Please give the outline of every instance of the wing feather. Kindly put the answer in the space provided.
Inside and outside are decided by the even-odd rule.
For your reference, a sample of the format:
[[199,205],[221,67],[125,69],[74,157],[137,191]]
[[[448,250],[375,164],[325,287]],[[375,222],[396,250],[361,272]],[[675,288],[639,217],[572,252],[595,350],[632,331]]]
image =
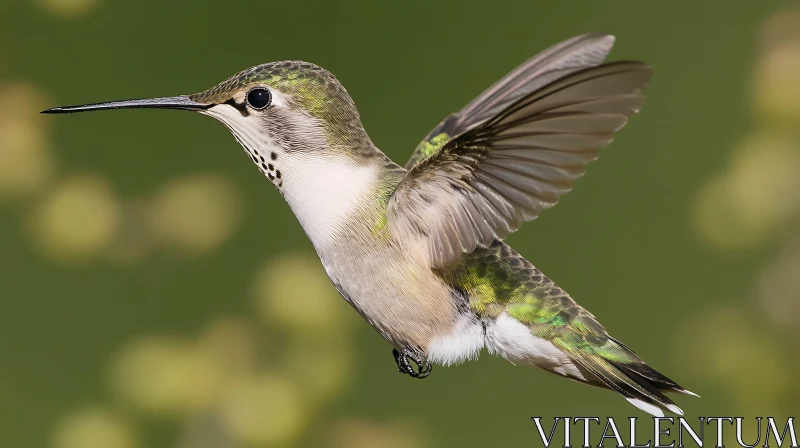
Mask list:
[[578,70],[600,64],[607,56],[613,46],[614,40],[613,36],[596,33],[588,33],[557,44],[538,54],[519,66],[484,92],[462,109],[455,124],[459,128],[469,128],[496,115],[509,104],[551,82]]
[[598,150],[611,142],[615,133],[625,125],[629,116],[639,111],[644,101],[640,93],[653,72],[646,64],[634,61],[611,63],[575,70],[569,68],[582,64],[595,63],[609,51],[603,46],[611,41],[596,37],[584,37],[597,46],[582,57],[552,53],[525,69],[518,69],[465,108],[467,115],[456,119],[454,129],[469,128],[410,170],[393,193],[388,205],[388,223],[393,234],[427,248],[427,255],[432,266],[443,267],[459,258],[462,253],[485,247],[515,231],[525,221],[536,219],[542,211],[555,205],[563,194],[571,190],[574,181],[585,173],[587,164],[597,158]]
[[614,36],[596,33],[587,33],[562,42],[551,47],[524,62],[477,97],[460,111],[449,116],[433,129],[417,147],[406,164],[408,170],[434,153],[446,142],[474,128],[491,118],[511,104],[551,82],[574,72],[601,64],[613,46]]

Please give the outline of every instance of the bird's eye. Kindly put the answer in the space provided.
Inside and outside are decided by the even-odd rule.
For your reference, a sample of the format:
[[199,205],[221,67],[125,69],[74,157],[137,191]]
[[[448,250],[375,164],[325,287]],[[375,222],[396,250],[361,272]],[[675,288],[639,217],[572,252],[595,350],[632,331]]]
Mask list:
[[263,110],[271,104],[272,96],[268,89],[264,88],[254,88],[248,92],[246,99],[249,106],[256,110]]

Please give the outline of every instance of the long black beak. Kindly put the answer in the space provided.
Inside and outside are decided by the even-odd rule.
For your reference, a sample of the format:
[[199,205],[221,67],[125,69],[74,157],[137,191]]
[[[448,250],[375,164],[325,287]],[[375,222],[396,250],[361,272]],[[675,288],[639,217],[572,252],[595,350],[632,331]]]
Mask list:
[[192,100],[187,96],[169,97],[119,101],[83,105],[59,107],[49,109],[41,112],[46,114],[69,113],[89,111],[133,108],[150,108],[169,109],[192,110],[196,111],[210,109],[214,104],[199,103]]

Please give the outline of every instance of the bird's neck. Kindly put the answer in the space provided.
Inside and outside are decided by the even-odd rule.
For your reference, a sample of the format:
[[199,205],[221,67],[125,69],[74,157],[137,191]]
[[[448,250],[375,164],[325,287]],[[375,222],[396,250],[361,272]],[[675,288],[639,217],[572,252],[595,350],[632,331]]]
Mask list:
[[358,242],[368,242],[386,237],[386,209],[389,197],[404,174],[404,170],[381,154],[362,159],[343,159],[320,157],[312,154],[294,156],[285,170],[282,193],[318,252],[347,241]]

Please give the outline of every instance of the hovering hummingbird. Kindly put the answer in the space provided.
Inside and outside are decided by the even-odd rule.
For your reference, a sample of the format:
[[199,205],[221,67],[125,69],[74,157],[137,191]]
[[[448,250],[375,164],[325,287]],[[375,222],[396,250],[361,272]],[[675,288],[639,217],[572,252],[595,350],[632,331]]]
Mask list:
[[393,354],[400,372],[425,379],[434,364],[451,365],[477,358],[484,348],[517,364],[535,366],[577,381],[614,390],[643,411],[663,417],[662,408],[682,415],[682,411],[663,393],[671,391],[694,395],[647,365],[543,273],[501,240],[557,203],[618,130],[643,106],[642,90],[651,77],[651,67],[639,61],[602,63],[613,46],[614,36],[589,33],[561,42],[520,65],[459,111],[446,117],[417,147],[404,168],[394,163],[370,141],[350,96],[333,74],[311,63],[294,61],[268,63],[244,70],[208,90],[194,95],[111,102],[49,109],[43,113],[62,113],[125,108],[159,108],[191,110],[216,118],[228,128],[256,166],[279,189],[309,237],[327,273],[342,296],[394,347]]

